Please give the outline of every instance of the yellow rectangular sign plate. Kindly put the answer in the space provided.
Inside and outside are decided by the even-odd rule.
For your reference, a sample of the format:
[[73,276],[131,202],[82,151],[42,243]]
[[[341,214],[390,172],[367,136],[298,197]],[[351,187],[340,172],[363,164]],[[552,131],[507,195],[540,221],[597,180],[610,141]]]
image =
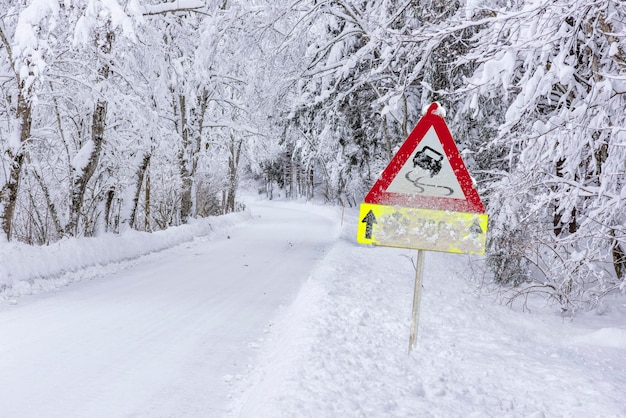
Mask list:
[[362,203],[360,207],[360,213],[357,231],[357,242],[365,244],[466,254],[484,254],[485,250],[488,215],[483,213],[471,213],[391,206],[374,204]]

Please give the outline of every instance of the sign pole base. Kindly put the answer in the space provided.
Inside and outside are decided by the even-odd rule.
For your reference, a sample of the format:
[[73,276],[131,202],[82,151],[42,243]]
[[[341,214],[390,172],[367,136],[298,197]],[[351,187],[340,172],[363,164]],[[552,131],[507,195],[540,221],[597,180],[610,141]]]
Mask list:
[[423,250],[418,250],[417,255],[414,292],[413,299],[412,317],[410,333],[410,337],[408,353],[410,354],[412,350],[416,346],[419,317],[419,312],[421,296],[422,281],[425,251]]

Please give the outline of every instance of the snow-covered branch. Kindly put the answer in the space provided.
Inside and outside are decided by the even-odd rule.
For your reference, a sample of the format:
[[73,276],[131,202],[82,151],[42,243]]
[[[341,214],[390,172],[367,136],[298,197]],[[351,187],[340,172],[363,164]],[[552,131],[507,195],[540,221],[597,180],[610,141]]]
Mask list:
[[147,16],[165,14],[179,12],[199,11],[206,7],[205,1],[201,0],[175,0],[175,1],[153,5],[142,5],[142,14]]

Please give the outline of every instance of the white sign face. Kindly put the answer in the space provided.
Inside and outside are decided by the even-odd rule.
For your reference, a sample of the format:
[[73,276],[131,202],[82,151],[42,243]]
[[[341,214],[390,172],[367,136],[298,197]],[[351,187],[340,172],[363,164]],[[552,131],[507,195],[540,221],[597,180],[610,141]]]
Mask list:
[[447,157],[440,140],[432,126],[419,143],[418,147],[400,170],[387,189],[387,192],[402,194],[419,195],[433,197],[441,197],[455,199],[465,199],[465,196]]

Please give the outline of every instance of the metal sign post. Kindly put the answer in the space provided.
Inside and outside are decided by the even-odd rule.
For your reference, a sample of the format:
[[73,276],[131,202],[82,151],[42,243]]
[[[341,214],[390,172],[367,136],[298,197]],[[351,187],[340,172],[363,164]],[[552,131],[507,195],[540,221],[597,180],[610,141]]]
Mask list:
[[425,252],[424,250],[418,250],[417,255],[415,279],[415,283],[413,299],[412,318],[410,332],[410,337],[408,353],[410,354],[412,350],[416,346],[419,318],[419,313],[421,297],[422,280]]

